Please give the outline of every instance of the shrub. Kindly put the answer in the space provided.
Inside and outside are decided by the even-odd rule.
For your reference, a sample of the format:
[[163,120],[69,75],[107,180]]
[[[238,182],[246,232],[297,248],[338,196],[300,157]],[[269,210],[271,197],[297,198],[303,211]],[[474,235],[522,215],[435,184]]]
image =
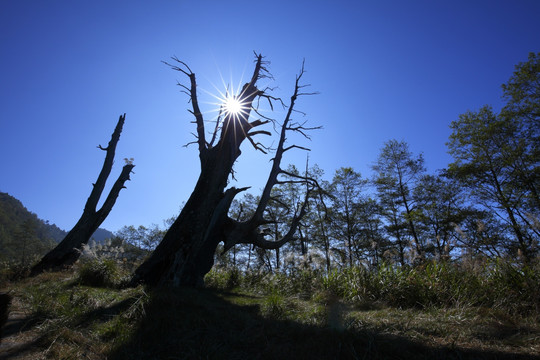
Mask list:
[[242,275],[237,268],[229,268],[225,269],[213,269],[206,275],[204,280],[207,287],[208,287],[220,290],[230,290],[240,286],[242,281]]
[[327,274],[310,269],[273,273],[254,271],[243,273],[234,268],[213,270],[206,277],[207,284],[212,287],[224,290],[239,288],[265,295],[271,294],[286,297],[315,298],[322,293],[337,297],[362,307],[366,307],[385,305],[400,308],[445,308],[471,306],[494,308],[510,313],[523,314],[539,313],[540,301],[540,264],[521,267],[503,260],[495,260],[473,269],[450,262],[429,262],[417,267],[401,266],[393,264],[382,264],[376,269],[358,267],[335,269]]
[[483,300],[487,306],[506,310],[517,313],[539,313],[540,307],[540,265],[536,264],[520,267],[498,259],[491,263],[486,265],[483,278]]
[[276,319],[280,319],[284,318],[286,311],[285,301],[282,295],[276,292],[274,292],[268,295],[267,295],[262,304],[261,310],[264,315],[271,318]]
[[0,262],[0,287],[4,284],[10,281],[16,281],[24,278],[28,276],[33,265],[41,259],[41,255],[34,254],[29,257],[24,261],[16,260],[4,261]]
[[97,287],[114,287],[120,285],[121,281],[121,275],[120,270],[115,260],[111,259],[96,258],[92,258],[84,261],[80,266],[77,272],[77,282],[82,285]]
[[381,302],[390,306],[403,308],[416,307],[439,307],[480,306],[496,308],[511,313],[538,313],[540,301],[540,270],[538,265],[534,266],[519,267],[508,262],[497,260],[487,264],[483,268],[472,271],[450,263],[428,263],[415,268],[384,264],[377,269],[371,270],[360,267],[349,268],[333,271],[321,278],[321,285],[325,291],[357,304],[364,304],[368,302]]

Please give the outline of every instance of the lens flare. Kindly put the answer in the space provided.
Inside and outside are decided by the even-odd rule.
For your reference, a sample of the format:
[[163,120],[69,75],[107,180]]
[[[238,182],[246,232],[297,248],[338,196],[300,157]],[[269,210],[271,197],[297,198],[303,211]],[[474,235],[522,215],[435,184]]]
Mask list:
[[239,100],[235,97],[234,96],[230,96],[226,98],[224,106],[225,106],[225,111],[230,114],[235,115],[237,115],[241,113],[243,109],[243,107]]

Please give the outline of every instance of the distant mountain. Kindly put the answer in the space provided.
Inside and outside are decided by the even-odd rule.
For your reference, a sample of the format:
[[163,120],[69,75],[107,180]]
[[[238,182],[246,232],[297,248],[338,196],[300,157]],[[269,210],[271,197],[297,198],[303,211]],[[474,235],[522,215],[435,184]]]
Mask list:
[[106,239],[112,239],[114,236],[114,234],[106,229],[98,228],[95,232],[91,237],[92,240],[93,238],[96,242],[97,243],[104,243]]
[[[67,232],[61,229],[57,226],[46,221],[41,220],[37,215],[31,212],[17,199],[7,193],[0,192],[0,260],[6,260],[18,257],[22,252],[26,252],[30,254],[41,254],[52,248],[66,236]],[[104,229],[98,229],[91,238],[94,238],[96,242],[101,243],[106,239],[114,236],[112,232]]]

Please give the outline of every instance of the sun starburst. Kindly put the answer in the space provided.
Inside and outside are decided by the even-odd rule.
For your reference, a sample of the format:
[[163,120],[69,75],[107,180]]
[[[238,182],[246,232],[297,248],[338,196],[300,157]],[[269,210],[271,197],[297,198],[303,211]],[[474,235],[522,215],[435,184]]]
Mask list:
[[240,116],[246,110],[247,106],[240,101],[237,96],[229,95],[224,100],[224,109],[225,113],[234,116]]

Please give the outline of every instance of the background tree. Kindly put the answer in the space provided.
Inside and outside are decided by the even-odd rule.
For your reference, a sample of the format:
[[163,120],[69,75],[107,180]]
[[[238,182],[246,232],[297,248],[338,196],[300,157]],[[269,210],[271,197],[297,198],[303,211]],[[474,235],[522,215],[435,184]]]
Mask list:
[[155,248],[159,243],[163,237],[165,233],[165,231],[160,228],[157,224],[153,224],[148,228],[146,228],[146,232],[142,243],[142,245],[146,251],[153,251]]
[[507,122],[514,124],[517,136],[510,138],[511,146],[506,148],[512,151],[505,156],[511,159],[511,165],[516,175],[516,185],[522,187],[526,195],[522,203],[522,208],[518,209],[518,215],[538,239],[540,235],[540,168],[538,160],[540,156],[540,53],[530,53],[528,61],[517,65],[514,73],[507,84],[503,84],[503,96],[509,101],[499,115]]
[[452,132],[448,145],[454,161],[449,167],[449,173],[470,189],[475,198],[481,206],[500,218],[506,229],[514,240],[514,244],[507,244],[506,249],[511,249],[522,256],[526,263],[537,255],[540,236],[540,168],[538,160],[540,156],[540,54],[529,53],[528,61],[517,65],[513,74],[508,83],[503,85],[503,94],[508,103],[498,115],[488,106],[482,107],[479,111],[462,114],[451,126]]
[[53,243],[51,240],[48,244],[41,241],[40,240],[37,233],[38,223],[32,219],[27,219],[18,226],[12,237],[12,244],[7,244],[18,250],[13,255],[19,264],[24,268],[28,269],[28,267],[34,259],[35,255],[42,255],[52,247]]
[[[281,200],[283,197],[278,188],[274,188],[272,192],[272,197],[265,210],[266,218],[272,223],[269,223],[267,228],[261,230],[266,233],[276,241],[279,241],[283,234],[282,228],[284,227],[283,220],[290,212],[289,206]],[[275,270],[279,270],[281,261],[280,256],[280,248],[276,248],[274,251],[274,261],[271,260],[271,256],[265,249],[260,249],[258,253],[265,256],[262,258],[268,259],[269,267],[272,270],[272,262],[273,262]]]
[[477,258],[500,258],[512,248],[510,239],[504,225],[501,222],[498,217],[489,211],[471,208],[467,208],[462,211],[464,216],[461,223],[455,225],[455,235],[456,248],[461,249],[461,255],[462,260],[473,260]]
[[361,200],[363,187],[367,184],[367,180],[361,178],[361,174],[355,171],[351,168],[346,168],[342,167],[336,171],[331,184],[330,193],[332,197],[332,226],[334,238],[344,242],[346,252],[349,266],[353,266],[359,259],[359,248],[364,245],[358,243],[360,237],[359,220],[359,210],[358,205]]
[[[229,210],[229,217],[238,221],[246,221],[253,216],[259,199],[249,193],[244,193],[242,200],[234,199]],[[235,244],[229,252],[232,257],[231,261],[232,261],[234,267],[239,262],[244,262],[246,270],[249,270],[253,264],[255,254],[254,253],[253,244]],[[242,259],[242,254],[244,255],[245,259]]]
[[[521,142],[521,135],[515,123],[507,121],[506,116],[497,116],[489,106],[485,106],[476,112],[470,112],[460,115],[459,119],[451,124],[452,132],[448,145],[450,154],[455,158],[448,168],[449,174],[469,189],[477,202],[482,206],[501,218],[506,225],[507,231],[511,232],[516,242],[516,248],[527,263],[534,256],[536,242],[538,237],[535,229],[526,218],[529,206],[527,200],[531,198],[530,190],[521,181],[520,171],[516,171],[516,158],[527,158],[526,147],[514,146]],[[539,170],[530,169],[534,172]]]
[[330,233],[330,225],[329,210],[326,203],[330,201],[330,182],[323,180],[324,171],[315,164],[308,172],[309,176],[316,180],[319,185],[318,189],[312,193],[310,200],[310,211],[305,218],[308,225],[306,228],[307,235],[315,246],[322,250],[324,256],[326,271],[329,273],[332,265],[331,247],[332,248]]
[[[168,65],[189,78],[190,86],[180,85],[189,96],[196,125],[196,142],[199,151],[200,173],[196,186],[181,212],[151,256],[137,269],[132,280],[133,284],[143,282],[150,285],[195,286],[203,283],[203,277],[213,266],[216,248],[220,242],[224,243],[223,251],[227,251],[237,244],[252,244],[264,249],[276,249],[292,240],[302,217],[305,213],[306,201],[292,216],[289,229],[279,241],[265,240],[266,232],[260,229],[272,222],[265,217],[265,210],[271,198],[272,188],[281,181],[278,177],[288,173],[281,168],[281,161],[285,152],[300,147],[296,145],[285,146],[287,134],[294,131],[307,137],[305,122],[295,122],[292,116],[298,96],[309,94],[304,92],[305,85],[299,84],[304,72],[303,66],[297,78],[286,115],[281,124],[278,143],[272,162],[272,167],[258,204],[252,217],[245,221],[238,221],[228,216],[229,209],[235,196],[248,188],[229,188],[225,190],[235,162],[240,155],[240,146],[244,140],[248,139],[255,149],[266,152],[267,148],[254,140],[255,136],[263,134],[272,135],[269,131],[255,129],[270,122],[270,119],[249,121],[251,111],[258,112],[259,100],[266,100],[271,104],[276,101],[282,102],[268,94],[269,89],[261,90],[257,88],[258,79],[271,77],[262,55],[257,55],[253,74],[249,82],[244,85],[239,94],[230,94],[224,105],[222,116],[217,119],[210,140],[207,140],[206,124],[198,103],[196,76],[186,64],[174,57],[175,65]],[[314,184],[309,178],[298,177],[298,179]]]
[[393,239],[394,249],[394,260],[403,266],[406,264],[406,252],[409,245],[409,235],[407,231],[408,226],[400,210],[399,201],[396,197],[397,193],[393,192],[385,192],[379,190],[377,193],[377,197],[380,204],[380,213],[384,224],[383,228],[387,239]]
[[[516,65],[515,70],[508,83],[502,85],[503,91],[503,97],[508,101],[506,105],[503,109],[502,114],[507,120],[518,124],[519,130],[521,134],[520,140],[527,143],[528,151],[528,157],[524,159],[526,164],[531,160],[540,158],[540,53],[530,53],[527,62],[520,63]],[[535,201],[538,201],[538,183],[534,180],[537,179],[538,173],[533,172],[526,182],[531,186],[536,185],[531,190],[535,196]]]
[[62,241],[42,258],[39,263],[34,266],[31,271],[31,275],[36,275],[46,270],[58,270],[71,265],[79,258],[83,245],[87,244],[91,236],[107,217],[114,205],[121,189],[125,187],[124,183],[130,179],[130,174],[134,166],[131,159],[127,160],[118,178],[111,189],[101,208],[97,211],[97,206],[105,186],[108,177],[112,169],[116,147],[120,137],[125,120],[125,114],[120,116],[111,138],[106,148],[99,146],[97,147],[106,152],[105,159],[101,171],[86,203],[82,214],[79,220]]
[[365,196],[364,195],[356,205],[358,215],[359,227],[359,232],[361,248],[363,252],[363,256],[370,259],[370,265],[377,267],[382,259],[384,254],[388,251],[392,249],[392,243],[384,236],[383,222],[381,217],[382,211],[381,204],[371,197]]
[[430,175],[424,175],[420,179],[413,193],[413,197],[418,207],[418,222],[426,239],[426,252],[430,253],[440,260],[449,259],[453,246],[454,233],[456,225],[462,223],[465,218],[468,214],[463,211],[463,202],[460,189],[456,183],[442,176]]
[[115,235],[119,238],[121,238],[123,242],[128,243],[137,247],[139,234],[136,227],[132,225],[125,225],[116,232]]
[[[20,201],[8,194],[0,192],[0,262],[6,262],[10,263],[17,262],[21,259],[21,250],[24,248],[29,255],[24,257],[29,261],[35,261],[36,257],[41,257],[55,246],[60,241],[65,237],[66,233],[53,224],[38,218],[37,215],[29,211]],[[29,246],[24,246],[16,239],[21,239],[28,242]],[[30,236],[24,237],[24,232],[29,232]],[[25,266],[32,265],[25,262]],[[23,229],[31,229],[31,231],[27,231]]]
[[406,223],[408,232],[412,238],[415,252],[417,257],[422,257],[424,250],[422,240],[419,235],[417,225],[417,217],[418,213],[412,196],[412,192],[417,182],[425,170],[423,158],[421,154],[416,157],[409,151],[408,144],[403,141],[391,140],[386,142],[380,153],[376,162],[372,167],[375,172],[374,180],[373,181],[382,200],[381,204],[387,208],[387,217],[390,221],[388,225],[391,226],[391,231],[396,234],[396,238],[400,247],[404,244],[403,237],[405,228],[401,224]]
[[[274,199],[275,203],[274,206],[281,217],[280,225],[279,229],[282,235],[290,225],[288,222],[291,218],[290,214],[295,213],[302,207],[303,203],[306,199],[306,194],[311,191],[306,185],[305,181],[301,180],[300,171],[293,165],[289,165],[283,177],[285,181],[274,188],[276,190]],[[309,218],[306,214],[298,225],[298,241],[289,242],[286,246],[290,252],[303,256],[307,254],[310,243],[310,239],[307,235],[307,230]],[[305,177],[310,176],[306,168]]]

